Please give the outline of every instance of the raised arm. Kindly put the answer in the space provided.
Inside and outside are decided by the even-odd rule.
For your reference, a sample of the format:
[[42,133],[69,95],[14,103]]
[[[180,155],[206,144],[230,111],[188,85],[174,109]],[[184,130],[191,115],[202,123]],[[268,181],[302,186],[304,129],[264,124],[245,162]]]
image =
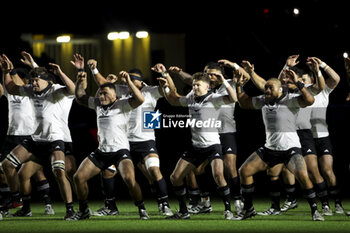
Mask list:
[[216,76],[225,87],[228,94],[223,97],[225,104],[228,104],[233,103],[237,101],[237,95],[235,90],[223,76],[221,73],[209,73]]
[[172,81],[172,79],[170,75],[166,76],[168,77],[160,77],[156,79],[159,81],[160,86],[163,90],[164,96],[166,98],[170,105],[175,106],[182,106],[180,102],[180,99],[182,96],[178,94],[176,88],[170,89],[169,79],[171,83]]
[[87,85],[87,73],[83,71],[79,71],[77,75],[77,79],[75,87],[75,96],[78,104],[83,105],[88,107],[88,101],[89,97],[86,92],[85,90]]
[[21,78],[19,76],[14,68],[13,63],[9,60],[7,56],[3,54],[3,58],[8,64],[10,71],[10,75],[14,83],[19,86],[24,86],[25,84]]
[[9,94],[16,95],[20,95],[20,86],[16,84],[13,80],[10,75],[11,69],[13,68],[12,64],[8,58],[4,54],[0,56],[0,61],[2,73],[3,80],[3,84]]
[[244,81],[244,83],[248,82],[250,79],[250,75],[240,66],[236,63],[225,59],[222,59],[217,62],[220,64],[220,65],[228,67],[232,69],[234,75],[236,74],[241,76],[242,74],[242,81]]
[[261,91],[264,92],[265,84],[266,84],[266,80],[257,74],[255,73],[254,69],[254,65],[252,65],[249,61],[243,60],[242,62],[242,66],[245,71],[249,74],[250,78],[253,82],[256,87]]
[[308,58],[306,63],[309,67],[311,71],[315,74],[315,81],[313,85],[309,87],[308,88],[316,95],[320,93],[325,87],[325,80],[319,68],[319,64],[316,60],[315,58],[310,58],[312,57]]
[[144,101],[144,97],[141,92],[134,84],[131,79],[129,75],[126,71],[121,71],[119,74],[121,78],[125,79],[127,84],[133,95],[132,95],[133,97],[129,99],[129,103],[132,108],[136,108],[141,105]]
[[301,94],[298,98],[298,102],[300,106],[301,107],[303,108],[312,105],[314,102],[314,98],[313,96],[304,85],[303,83],[298,80],[298,76],[297,75],[293,70],[287,69],[285,74],[293,78],[291,79],[298,88],[299,89]]
[[329,66],[324,62],[318,58],[317,57],[313,57],[317,62],[321,68],[325,71],[328,76],[328,77],[325,81],[326,84],[329,88],[334,89],[335,89],[340,81],[340,76]]
[[49,64],[52,68],[55,74],[59,76],[62,81],[65,85],[66,89],[65,88],[67,96],[68,95],[74,95],[75,91],[75,85],[73,81],[61,70],[59,65],[53,63],[49,63]]
[[188,85],[192,86],[193,80],[192,75],[189,74],[185,72],[180,68],[176,66],[171,66],[170,68],[169,66],[169,71],[171,75],[179,78],[185,83]]
[[[170,90],[176,91],[176,87],[172,79],[166,69],[164,65],[160,63],[158,63],[150,69],[160,74],[163,78],[167,79],[167,81],[168,85],[167,85]],[[159,94],[160,92],[162,96],[164,96],[164,92],[162,87],[159,84]]]
[[241,108],[244,109],[254,109],[253,103],[252,101],[252,97],[249,96],[244,92],[243,87],[245,83],[244,80],[243,75],[242,75],[237,79],[236,84],[236,89],[238,102]]
[[98,70],[97,67],[97,61],[93,59],[89,59],[87,63],[91,71],[95,81],[96,82],[98,86],[100,86],[108,81],[107,80]]

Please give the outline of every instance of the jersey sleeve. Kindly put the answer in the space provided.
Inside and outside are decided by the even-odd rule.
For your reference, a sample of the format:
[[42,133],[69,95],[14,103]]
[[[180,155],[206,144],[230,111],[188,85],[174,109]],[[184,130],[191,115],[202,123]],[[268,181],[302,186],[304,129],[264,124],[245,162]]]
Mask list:
[[264,95],[262,95],[258,96],[252,97],[252,103],[254,108],[256,109],[260,109],[264,106],[265,102],[265,98]]
[[91,95],[88,99],[88,107],[91,109],[95,110],[96,108],[99,104],[99,99],[94,97],[91,97]]
[[184,97],[180,97],[179,100],[180,105],[184,107],[187,107],[189,103],[189,97],[187,96],[182,96]]
[[224,98],[225,95],[213,94],[210,100],[215,107],[218,108],[223,105],[225,105]]

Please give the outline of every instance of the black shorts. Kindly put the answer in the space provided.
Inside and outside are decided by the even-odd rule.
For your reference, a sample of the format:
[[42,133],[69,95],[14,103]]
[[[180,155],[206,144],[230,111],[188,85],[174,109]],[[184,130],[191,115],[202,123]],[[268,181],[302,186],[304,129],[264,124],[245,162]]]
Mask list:
[[106,170],[109,166],[114,165],[117,167],[122,160],[127,159],[131,159],[129,150],[125,149],[118,150],[117,152],[103,152],[97,149],[93,152],[87,157],[94,165],[102,170]]
[[329,137],[324,137],[322,138],[314,138],[315,142],[315,144],[318,158],[319,157],[329,154],[329,155],[333,155],[332,145]]
[[293,155],[298,154],[302,155],[301,154],[301,148],[297,148],[295,147],[285,151],[277,151],[269,149],[264,146],[264,147],[259,148],[256,152],[263,161],[271,168],[278,164],[283,164],[287,165]]
[[222,148],[222,153],[223,155],[228,154],[233,154],[237,155],[237,148],[236,137],[236,133],[221,133],[220,135],[219,133],[220,139],[220,140]]
[[311,154],[312,154],[316,155],[317,153],[315,145],[315,140],[314,140],[312,131],[309,129],[304,129],[302,130],[297,130],[297,134],[298,134],[300,140],[301,146],[302,155],[305,156]]
[[215,159],[223,159],[222,154],[222,149],[220,144],[214,144],[214,145],[204,148],[198,148],[193,146],[187,151],[183,154],[181,158],[189,162],[197,167],[202,164],[205,160],[208,160],[210,164],[210,162]]
[[30,138],[31,139],[26,139],[21,142],[21,145],[34,155],[34,156],[39,157],[48,157],[55,151],[62,151],[64,154],[65,150],[65,144],[62,140],[58,140],[51,142],[42,142],[34,141]]
[[21,136],[11,135],[7,135],[5,140],[3,144],[1,149],[0,162],[3,161],[6,157],[16,146],[20,144],[25,140],[31,140],[31,136]]
[[152,153],[158,154],[156,146],[156,142],[153,140],[147,140],[149,141],[135,142],[129,142],[130,146],[130,154],[134,163],[134,164],[138,164],[139,162],[143,163],[145,161],[143,161],[146,156]]

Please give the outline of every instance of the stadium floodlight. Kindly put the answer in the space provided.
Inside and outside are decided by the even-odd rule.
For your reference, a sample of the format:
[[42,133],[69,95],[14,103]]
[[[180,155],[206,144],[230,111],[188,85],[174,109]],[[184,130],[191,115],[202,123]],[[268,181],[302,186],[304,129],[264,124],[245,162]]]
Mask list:
[[117,32],[111,32],[107,35],[107,39],[110,40],[115,40],[119,38],[119,33]]
[[348,58],[348,53],[346,52],[344,52],[343,55],[344,58]]
[[62,36],[58,36],[56,39],[57,42],[60,43],[65,43],[69,42],[71,38],[70,37],[69,35],[60,35]]
[[136,33],[136,37],[139,38],[147,38],[148,36],[148,32],[146,31],[139,31]]
[[125,31],[123,31],[119,33],[119,38],[122,39],[128,39],[130,35],[129,32]]
[[296,16],[300,14],[300,10],[298,8],[294,8],[293,10],[293,14]]

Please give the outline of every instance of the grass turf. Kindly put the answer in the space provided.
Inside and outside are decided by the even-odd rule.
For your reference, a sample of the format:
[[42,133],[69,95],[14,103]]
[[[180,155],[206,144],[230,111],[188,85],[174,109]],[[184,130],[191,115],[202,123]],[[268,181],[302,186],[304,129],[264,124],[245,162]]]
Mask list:
[[[311,221],[311,216],[308,204],[304,201],[300,199],[298,208],[287,212],[279,216],[257,216],[253,218],[242,221],[232,221],[224,220],[223,211],[223,205],[220,200],[212,200],[213,212],[209,214],[192,215],[190,220],[165,220],[163,215],[159,214],[157,206],[154,201],[149,200],[145,202],[147,210],[150,216],[151,220],[139,220],[137,209],[130,200],[117,203],[120,215],[99,217],[92,216],[89,220],[75,221],[64,221],[65,208],[62,203],[54,203],[55,215],[49,216],[43,214],[44,210],[44,205],[39,203],[33,203],[31,207],[33,216],[31,217],[5,217],[0,223],[0,232],[32,233],[37,232],[134,232],[142,233],[147,232],[213,232],[217,233],[222,232],[330,232],[350,232],[350,217],[343,215],[335,214],[332,216],[325,216],[325,222],[315,222]],[[268,199],[259,199],[254,202],[256,211],[262,211],[269,207],[269,203]],[[89,205],[93,212],[102,206],[103,202],[90,202]],[[176,200],[171,200],[170,202],[173,212],[178,205]],[[350,205],[350,201],[343,201],[345,209]],[[11,210],[12,214],[16,210]]]

